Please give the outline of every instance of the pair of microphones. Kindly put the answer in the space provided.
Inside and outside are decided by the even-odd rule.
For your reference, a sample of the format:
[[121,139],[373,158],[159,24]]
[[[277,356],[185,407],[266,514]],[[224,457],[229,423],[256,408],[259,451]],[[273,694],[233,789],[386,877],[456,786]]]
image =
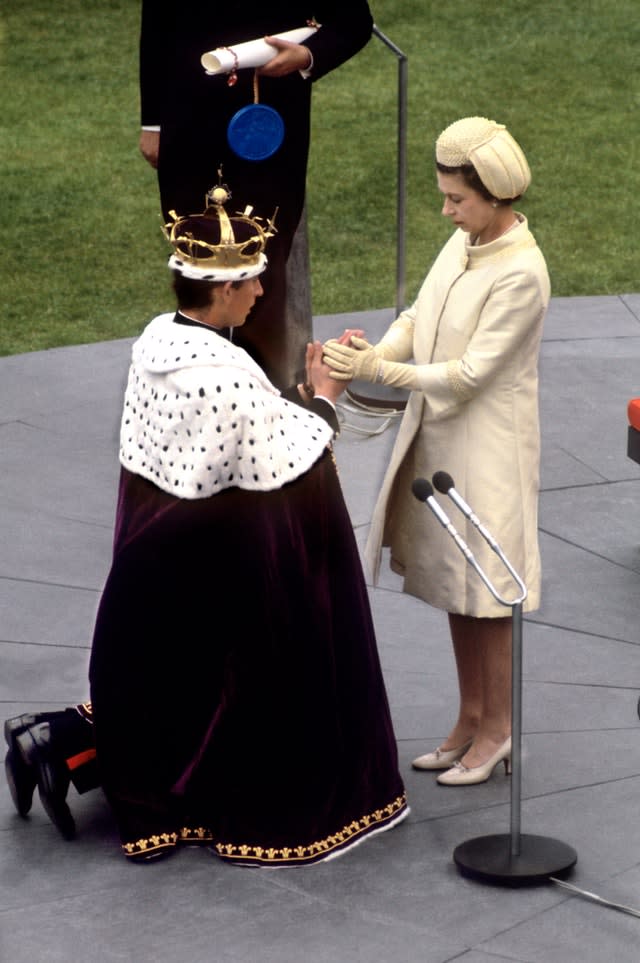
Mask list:
[[[416,478],[412,484],[412,491],[417,500],[426,503],[439,522],[447,531],[468,562],[476,571],[495,599],[502,605],[509,606],[521,603],[527,596],[526,586],[505,555],[498,543],[457,490],[451,475],[444,471],[437,471],[432,477],[433,485],[426,478]],[[454,527],[449,517],[434,496],[434,487],[439,493],[447,495],[456,506],[478,531],[489,546],[499,557],[520,590],[520,594],[515,600],[508,600],[501,596],[476,559],[466,542]]]

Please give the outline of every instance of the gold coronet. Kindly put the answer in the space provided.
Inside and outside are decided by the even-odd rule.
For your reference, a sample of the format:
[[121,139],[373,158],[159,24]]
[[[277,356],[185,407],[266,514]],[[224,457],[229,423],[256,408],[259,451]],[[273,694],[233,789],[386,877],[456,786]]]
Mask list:
[[[183,262],[204,270],[229,270],[249,268],[260,264],[267,240],[277,232],[274,224],[277,208],[270,220],[253,215],[253,207],[249,205],[230,216],[224,207],[231,198],[231,193],[226,185],[219,184],[206,192],[204,212],[181,217],[173,210],[169,211],[171,220],[163,226],[163,232],[174,250],[175,256]],[[211,233],[207,222],[218,221],[219,238],[214,241],[204,239]]]

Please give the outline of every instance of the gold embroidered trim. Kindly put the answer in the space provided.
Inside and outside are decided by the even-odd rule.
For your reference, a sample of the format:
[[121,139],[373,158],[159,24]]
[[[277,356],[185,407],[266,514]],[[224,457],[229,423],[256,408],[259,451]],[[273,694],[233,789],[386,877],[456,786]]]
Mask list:
[[277,848],[267,848],[259,846],[217,843],[214,848],[216,853],[224,859],[242,862],[250,861],[270,865],[283,865],[294,863],[303,863],[318,859],[350,843],[354,842],[357,838],[388,822],[406,807],[406,795],[404,793],[389,804],[345,826],[339,832],[306,846],[297,846]]
[[472,397],[472,393],[462,380],[460,373],[459,361],[452,360],[447,362],[446,372],[448,382],[452,390],[461,400],[466,401]]
[[182,827],[179,831],[179,841],[182,843],[208,843],[213,842],[213,836],[210,829],[203,827]]
[[141,855],[149,855],[153,853],[176,845],[178,841],[179,837],[177,833],[173,832],[171,833],[163,833],[140,839],[136,841],[123,844],[122,848],[126,856],[133,857]]
[[89,701],[77,705],[76,708],[77,712],[88,722],[93,723],[93,714],[92,703]]
[[273,865],[281,865],[289,863],[303,863],[315,860],[353,842],[359,837],[387,823],[406,807],[406,794],[402,794],[387,805],[350,823],[334,834],[324,839],[305,846],[296,846],[277,848],[226,843],[214,843],[212,831],[205,827],[181,827],[179,832],[165,833],[154,835],[121,845],[125,855],[131,857],[150,855],[162,850],[175,847],[179,843],[196,843],[211,844],[216,853],[225,860],[244,862],[249,861]]

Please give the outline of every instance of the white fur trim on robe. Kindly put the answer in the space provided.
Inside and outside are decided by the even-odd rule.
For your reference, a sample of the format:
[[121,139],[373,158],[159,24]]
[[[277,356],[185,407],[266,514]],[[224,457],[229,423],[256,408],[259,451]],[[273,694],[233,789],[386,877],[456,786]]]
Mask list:
[[175,324],[172,313],[154,318],[134,344],[121,426],[120,463],[127,469],[151,481],[164,491],[186,500],[207,497],[232,486],[253,491],[273,491],[303,474],[317,461],[334,434],[330,426],[320,417],[284,399],[246,352],[204,327]]

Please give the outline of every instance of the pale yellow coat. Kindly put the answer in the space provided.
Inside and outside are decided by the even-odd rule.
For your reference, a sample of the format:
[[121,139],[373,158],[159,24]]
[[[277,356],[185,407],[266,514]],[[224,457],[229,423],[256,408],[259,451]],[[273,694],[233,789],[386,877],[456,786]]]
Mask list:
[[[465,232],[457,231],[442,250],[427,277],[413,306],[403,313],[383,339],[386,359],[405,362],[413,356],[424,390],[411,393],[374,512],[364,559],[377,582],[382,544],[391,546],[391,566],[404,575],[404,591],[448,612],[484,617],[507,616],[511,612],[496,601],[427,506],[415,499],[410,488],[416,476],[430,480],[436,471],[446,471],[453,477],[456,488],[487,527],[527,586],[526,612],[538,607],[540,596],[540,560],[537,534],[540,442],[538,404],[538,358],[542,327],[550,292],[546,263],[522,215],[517,226],[495,241],[474,247]],[[435,495],[499,592],[507,601],[516,597],[519,591],[494,552],[445,495]]]

